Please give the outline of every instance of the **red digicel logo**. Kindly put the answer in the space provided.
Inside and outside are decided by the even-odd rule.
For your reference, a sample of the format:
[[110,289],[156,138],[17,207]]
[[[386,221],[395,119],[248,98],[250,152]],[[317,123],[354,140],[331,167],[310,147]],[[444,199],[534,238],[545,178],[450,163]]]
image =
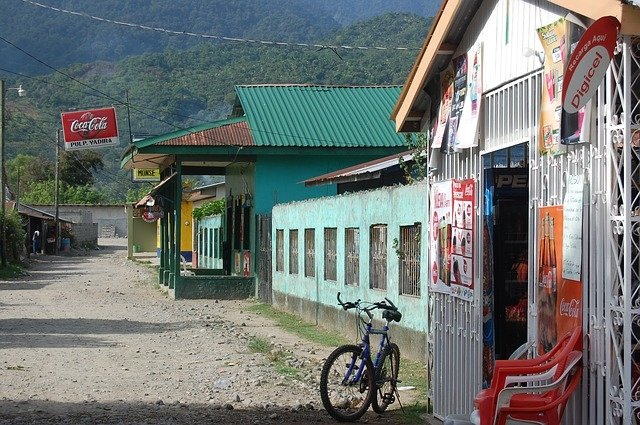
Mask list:
[[569,113],[575,113],[585,105],[594,95],[605,74],[614,51],[616,45],[617,33],[621,26],[620,22],[615,17],[607,16],[597,20],[588,28],[580,39],[569,60],[564,79],[562,97],[563,109]]
[[65,143],[76,142],[86,140],[113,138],[118,136],[115,108],[104,108],[101,109],[78,111],[62,113],[62,120],[64,139]]

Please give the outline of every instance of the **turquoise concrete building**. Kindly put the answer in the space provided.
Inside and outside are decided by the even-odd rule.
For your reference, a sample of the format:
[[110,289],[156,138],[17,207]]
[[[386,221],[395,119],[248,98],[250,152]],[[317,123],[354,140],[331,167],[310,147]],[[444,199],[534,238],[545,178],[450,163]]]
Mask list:
[[[335,185],[307,187],[301,182],[314,176],[396,153],[404,150],[404,136],[397,134],[388,118],[400,92],[400,87],[346,87],[303,85],[236,86],[236,98],[232,115],[227,119],[134,142],[123,156],[122,167],[127,168],[159,168],[164,179],[157,189],[157,203],[162,206],[161,231],[162,252],[159,282],[171,288],[176,297],[203,297],[221,294],[214,287],[240,285],[248,287],[246,293],[258,293],[255,283],[263,285],[262,293],[271,294],[271,264],[268,252],[258,253],[261,246],[269,247],[270,243],[260,243],[269,232],[261,232],[258,223],[266,224],[275,204],[337,194]],[[225,175],[226,212],[223,217],[223,276],[181,276],[179,272],[180,258],[174,242],[180,240],[180,227],[172,224],[185,221],[175,203],[181,196],[183,176]]]
[[426,338],[428,326],[427,283],[428,276],[427,249],[428,222],[428,183],[419,183],[414,185],[385,187],[372,190],[276,205],[273,209],[272,221],[273,235],[273,304],[299,315],[314,323],[342,332],[352,338],[355,331],[352,312],[346,313],[337,305],[336,296],[339,291],[343,300],[381,301],[386,297],[398,306],[403,315],[402,322],[394,325],[393,336],[402,349],[403,354],[418,360],[426,360]]

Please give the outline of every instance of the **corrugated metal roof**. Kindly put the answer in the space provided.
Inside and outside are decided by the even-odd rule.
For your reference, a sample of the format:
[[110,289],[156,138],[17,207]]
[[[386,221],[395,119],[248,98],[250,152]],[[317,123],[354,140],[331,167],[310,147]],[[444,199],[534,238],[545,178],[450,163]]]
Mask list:
[[133,143],[139,147],[144,147],[153,145],[168,146],[249,146],[254,145],[252,136],[245,117],[218,121],[165,134],[141,140]]
[[313,186],[366,179],[371,178],[378,178],[382,170],[398,165],[401,162],[413,161],[414,151],[406,151],[400,153],[381,158],[328,173],[312,178],[303,181],[306,186]]
[[236,86],[236,92],[240,103],[249,123],[253,137],[256,146],[313,147],[395,147],[404,146],[404,136],[397,134],[389,117],[401,90],[400,86],[359,87],[304,85],[252,85],[250,86]]

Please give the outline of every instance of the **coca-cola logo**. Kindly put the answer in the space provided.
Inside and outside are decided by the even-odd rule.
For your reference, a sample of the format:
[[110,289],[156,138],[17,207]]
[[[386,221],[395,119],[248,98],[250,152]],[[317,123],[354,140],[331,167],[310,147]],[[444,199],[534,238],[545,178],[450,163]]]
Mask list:
[[98,134],[108,128],[108,118],[104,116],[100,117],[96,117],[90,112],[86,112],[80,116],[80,118],[72,121],[70,125],[70,131],[74,133],[79,133],[83,139],[88,139],[96,138]]
[[572,299],[567,302],[563,297],[560,303],[560,315],[574,318],[578,318],[580,301],[576,299]]

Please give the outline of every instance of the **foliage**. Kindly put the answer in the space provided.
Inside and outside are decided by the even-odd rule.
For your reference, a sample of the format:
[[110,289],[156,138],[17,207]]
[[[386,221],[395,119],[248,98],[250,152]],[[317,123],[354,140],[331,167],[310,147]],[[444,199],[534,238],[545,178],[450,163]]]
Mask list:
[[408,184],[423,180],[428,177],[429,166],[428,165],[429,139],[425,133],[407,133],[405,136],[405,141],[407,146],[412,153],[412,158],[408,161],[404,161],[400,157],[400,166],[405,175],[405,178]]
[[[340,12],[340,22],[353,22],[350,6],[361,18],[390,7],[380,1],[358,1],[348,7],[338,1],[316,2],[304,0],[310,8],[296,7],[293,13],[288,9],[303,0],[269,0],[264,2],[208,0],[193,0],[182,2],[158,2],[151,15],[145,15],[150,8],[139,8],[123,3],[113,8],[114,0],[106,0],[92,6],[92,14],[106,15],[116,10],[135,21],[167,26],[167,21],[159,18],[169,8],[173,22],[188,21],[190,30],[208,32],[212,26],[229,35],[241,37],[248,35],[270,39],[282,39],[285,30],[290,40],[307,41],[324,45],[407,46],[417,50],[316,49],[288,46],[269,46],[255,43],[183,42],[183,38],[115,28],[106,24],[86,25],[85,18],[68,18],[54,13],[55,23],[43,18],[29,22],[44,22],[51,32],[37,43],[16,33],[16,42],[53,64],[68,63],[72,54],[88,61],[68,66],[63,72],[87,85],[82,85],[57,72],[27,82],[28,97],[7,96],[6,158],[15,158],[7,161],[10,187],[16,193],[19,170],[21,200],[36,200],[40,203],[54,202],[52,192],[43,193],[53,178],[56,129],[59,125],[59,111],[109,104],[116,106],[122,146],[91,151],[61,152],[60,179],[72,186],[92,186],[94,191],[83,193],[85,200],[78,200],[79,194],[64,196],[82,204],[93,198],[105,202],[121,203],[140,193],[140,183],[132,183],[129,172],[120,169],[121,153],[132,138],[164,133],[228,117],[234,99],[234,86],[240,84],[287,83],[342,85],[384,85],[403,84],[431,22],[416,15],[390,13],[340,29],[338,24],[322,12],[333,8],[332,13]],[[54,34],[62,40],[62,27],[65,33],[73,33],[78,43],[61,51],[58,42],[46,44],[45,39]],[[8,5],[9,11],[0,17],[0,26],[5,22],[3,16],[12,16],[17,20],[10,25],[28,20],[23,13],[24,3]],[[81,0],[61,0],[61,6],[87,8]],[[6,80],[9,86],[27,83],[12,76]],[[257,12],[262,7],[280,13],[279,17]],[[84,38],[94,29],[101,37]],[[415,0],[400,0],[407,5],[417,5]],[[116,62],[89,62],[98,58]],[[79,48],[85,56],[71,52]],[[50,53],[63,62],[53,61]],[[46,56],[40,49],[47,45]],[[8,67],[12,60],[5,58]],[[309,21],[314,25],[300,25]]]
[[27,239],[26,231],[24,230],[22,221],[17,211],[12,210],[10,211],[6,211],[6,223],[5,223],[7,247],[6,251],[7,257],[7,262],[12,263],[17,263],[20,261],[20,257],[24,252]]
[[128,203],[132,203],[137,202],[141,199],[146,195],[148,194],[151,188],[150,186],[143,186],[141,187],[128,189],[126,196],[126,202]]
[[[89,185],[79,186],[70,186],[63,182],[59,182],[59,204],[102,204],[107,202],[104,194],[94,187]],[[55,184],[54,180],[46,180],[48,181],[32,182],[26,187],[25,193],[20,195],[20,201],[26,204],[55,204]]]
[[220,200],[212,201],[204,204],[200,207],[194,208],[192,215],[195,219],[201,219],[205,217],[216,215],[224,213],[225,209],[225,200]]

